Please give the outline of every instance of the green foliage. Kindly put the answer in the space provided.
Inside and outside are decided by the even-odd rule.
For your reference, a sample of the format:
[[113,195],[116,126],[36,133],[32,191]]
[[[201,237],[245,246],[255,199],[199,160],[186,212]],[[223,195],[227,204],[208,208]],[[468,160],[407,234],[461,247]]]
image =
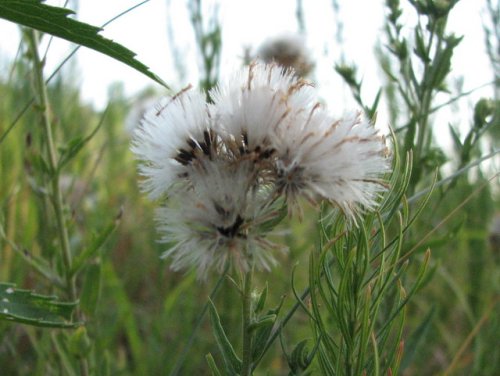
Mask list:
[[[381,65],[387,77],[391,112],[393,120],[397,121],[395,111],[399,118],[402,112],[406,118],[393,125],[403,150],[412,150],[414,154],[414,169],[411,182],[410,193],[414,193],[418,183],[445,162],[444,153],[440,152],[434,141],[433,128],[430,123],[432,113],[437,110],[433,108],[432,104],[436,94],[449,92],[446,84],[446,80],[451,70],[451,63],[454,51],[462,39],[446,32],[447,19],[453,7],[459,1],[438,1],[424,0],[410,2],[419,16],[419,20],[413,31],[413,38],[404,34],[401,19],[403,11],[399,1],[386,1],[388,14],[386,22],[387,45],[388,57],[385,52],[381,52]],[[402,105],[406,108],[404,112],[396,110]]]
[[371,106],[366,105],[363,101],[361,94],[362,85],[362,81],[357,78],[357,70],[356,66],[342,65],[336,65],[335,68],[336,72],[340,75],[349,86],[352,92],[354,98],[358,104],[362,107],[365,112],[366,116],[373,121],[377,120],[376,119],[376,113],[380,98],[381,98],[382,90],[380,89],[377,94]]
[[[357,228],[346,228],[341,216],[336,215],[326,208],[320,220],[318,251],[311,253],[309,278],[311,291],[311,308],[309,313],[319,346],[318,361],[323,374],[340,375],[379,374],[397,374],[401,357],[402,330],[405,316],[405,306],[421,285],[430,255],[426,254],[412,288],[407,293],[403,286],[404,276],[408,273],[403,238],[417,216],[411,217],[406,207],[402,203],[410,178],[411,165],[407,164],[401,171],[399,156],[396,151],[394,170],[391,180],[392,191],[385,196],[379,213],[367,216]],[[395,227],[393,238],[389,238],[389,227]]]

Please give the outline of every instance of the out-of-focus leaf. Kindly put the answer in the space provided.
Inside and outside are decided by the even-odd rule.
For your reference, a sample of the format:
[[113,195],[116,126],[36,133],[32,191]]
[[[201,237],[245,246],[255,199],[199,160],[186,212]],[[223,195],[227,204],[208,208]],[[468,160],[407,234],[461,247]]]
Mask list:
[[410,336],[406,345],[407,351],[405,351],[401,364],[401,370],[404,371],[412,362],[414,357],[418,351],[423,342],[424,342],[434,317],[435,311],[435,307],[432,307],[421,323],[415,331]]
[[61,170],[63,166],[73,159],[83,148],[96,134],[103,124],[104,120],[107,110],[103,114],[98,124],[94,129],[88,136],[84,137],[79,136],[69,141],[67,145],[61,149],[61,155],[60,159],[58,163],[58,169]]
[[81,253],[76,257],[72,267],[71,274],[73,275],[79,272],[81,268],[85,266],[87,261],[92,257],[96,255],[110,235],[112,234],[119,224],[123,213],[121,208],[118,214],[111,223],[102,230],[99,234],[95,236],[90,246]]
[[214,359],[212,355],[210,353],[206,355],[206,359],[213,376],[222,376],[222,375],[216,364]]
[[73,355],[78,358],[83,358],[87,356],[91,349],[91,342],[89,338],[86,330],[83,325],[75,330],[72,334],[69,339],[69,352]]
[[101,289],[101,266],[100,262],[95,264],[90,264],[86,269],[84,282],[80,298],[81,308],[84,313],[91,315],[95,312],[100,295]]
[[27,324],[35,326],[61,328],[73,328],[79,326],[80,322],[71,322],[71,316],[73,311],[77,304],[76,302],[59,302],[56,296],[47,296],[36,294],[28,290],[16,289],[14,284],[4,283],[0,283],[0,319],[14,322]]
[[236,354],[223,328],[218,314],[214,304],[210,301],[209,307],[214,336],[215,336],[218,346],[224,360],[224,362],[230,374],[238,374],[241,370],[241,361]]
[[121,45],[111,40],[102,37],[99,33],[102,29],[67,17],[74,13],[72,10],[63,8],[46,5],[40,0],[2,0],[0,3],[0,18],[56,36],[69,41],[89,48],[102,53],[133,68],[147,76],[163,86],[168,87],[160,78],[150,71],[148,67],[139,61],[135,59],[135,53]]
[[265,316],[263,316],[267,318],[261,323],[256,327],[254,335],[254,343],[252,356],[252,360],[258,363],[262,357],[265,353],[271,341],[272,342],[271,336],[275,327],[277,318],[280,311],[282,307],[284,302],[285,296],[282,296],[280,301],[277,307],[273,309],[268,310]]
[[416,28],[415,35],[415,46],[414,51],[417,56],[421,59],[423,63],[429,63],[431,60],[428,54],[428,53],[422,33],[420,30],[420,28]]
[[300,375],[303,371],[307,369],[310,363],[308,354],[307,343],[307,338],[298,343],[295,347],[290,356],[287,360],[288,360],[289,366],[294,375]]
[[260,294],[255,307],[254,312],[257,314],[263,310],[267,297],[268,291],[268,285],[267,282],[264,288]]

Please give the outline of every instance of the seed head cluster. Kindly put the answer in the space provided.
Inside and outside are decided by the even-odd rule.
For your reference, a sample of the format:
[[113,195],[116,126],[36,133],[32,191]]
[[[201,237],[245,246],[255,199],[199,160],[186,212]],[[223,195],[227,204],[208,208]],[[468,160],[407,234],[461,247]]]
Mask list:
[[165,98],[147,112],[140,126],[136,129],[132,149],[140,161],[139,170],[143,177],[142,186],[152,199],[164,199],[156,214],[162,241],[171,246],[163,255],[171,259],[173,270],[196,268],[199,278],[204,278],[210,270],[222,271],[227,264],[246,272],[253,262],[257,268],[269,270],[275,262],[274,253],[285,250],[282,246],[269,240],[269,233],[286,206],[290,215],[300,213],[299,200],[302,196],[314,204],[326,200],[337,206],[350,220],[355,221],[363,209],[373,209],[381,192],[385,189],[381,179],[389,169],[385,142],[370,123],[357,112],[339,119],[333,117],[318,101],[316,92],[312,85],[276,65],[252,64],[209,93],[213,101],[207,104],[204,94],[188,88],[171,98]]

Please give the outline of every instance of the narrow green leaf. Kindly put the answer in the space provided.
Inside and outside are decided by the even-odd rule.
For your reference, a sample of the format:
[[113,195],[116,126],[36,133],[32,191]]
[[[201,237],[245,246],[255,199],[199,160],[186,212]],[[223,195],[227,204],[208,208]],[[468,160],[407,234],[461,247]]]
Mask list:
[[225,363],[228,370],[231,374],[236,374],[240,372],[242,363],[236,354],[223,328],[218,314],[213,302],[209,299],[209,306],[211,322],[212,322],[213,332],[219,348]]
[[92,346],[85,327],[81,326],[74,331],[71,335],[68,342],[68,346],[69,352],[74,356],[79,359],[84,358],[88,355],[91,350]]
[[415,37],[415,46],[414,51],[417,56],[422,60],[422,62],[426,63],[430,62],[430,58],[429,58],[425,44],[420,28],[416,28]]
[[46,278],[55,286],[59,288],[64,289],[65,285],[62,278],[58,275],[56,273],[48,262],[44,258],[31,254],[28,250],[22,249],[16,244],[11,241],[5,237],[5,232],[0,222],[0,240],[7,242],[12,249],[25,261],[36,271],[41,275]]
[[430,76],[430,81],[433,87],[437,87],[441,85],[446,77],[450,71],[451,67],[451,60],[453,55],[454,49],[461,41],[463,37],[456,37],[452,35],[445,38],[446,45],[445,48],[436,55]]
[[43,327],[66,328],[73,328],[78,326],[82,323],[70,321],[73,310],[76,306],[77,302],[59,302],[55,296],[50,296],[38,295],[28,290],[16,289],[14,284],[6,283],[0,283],[0,319],[20,323]]
[[52,331],[51,336],[52,343],[57,355],[60,360],[61,368],[61,373],[68,376],[78,376],[78,374],[74,367],[75,367],[75,363],[70,360],[70,356],[68,352],[61,343],[60,336],[56,335],[56,333]]
[[381,96],[382,92],[382,89],[379,89],[375,98],[373,102],[371,107],[368,109],[368,113],[370,120],[372,120],[375,124],[376,118],[377,110]]
[[212,355],[210,353],[206,355],[206,359],[213,376],[222,376],[222,375],[216,364],[214,359]]
[[420,324],[416,329],[410,336],[405,347],[407,349],[404,353],[403,358],[401,362],[401,370],[403,371],[412,363],[413,359],[418,352],[425,340],[434,317],[435,311],[436,311],[434,305],[429,311]]
[[275,319],[274,322],[270,321],[266,321],[256,329],[254,336],[254,342],[252,356],[252,361],[254,362],[254,366],[256,365],[265,353],[273,339],[272,336],[274,332],[277,335],[281,328],[277,328],[273,333],[273,328],[275,327],[276,320],[284,302],[285,296],[282,296],[280,302],[276,308],[267,311],[266,316],[274,315]]
[[272,214],[270,219],[266,221],[259,225],[259,229],[262,233],[266,233],[271,231],[272,230],[286,217],[288,213],[288,209],[286,205],[282,205],[281,207]]
[[170,319],[170,315],[176,310],[178,304],[184,297],[184,295],[188,290],[193,288],[193,285],[196,281],[196,273],[191,273],[186,275],[185,275],[183,279],[169,290],[165,297],[165,300],[163,304],[163,318],[166,320]]
[[268,327],[269,325],[273,325],[276,320],[277,316],[274,314],[268,314],[270,315],[265,315],[261,317],[257,320],[249,325],[248,327],[248,331],[251,332],[258,329],[259,328],[264,327]]
[[100,296],[101,288],[101,266],[100,262],[95,264],[90,264],[86,269],[84,281],[82,291],[80,297],[80,305],[83,312],[88,315],[92,315],[95,311]]
[[79,136],[69,141],[67,145],[60,151],[62,151],[60,159],[57,167],[59,171],[72,159],[77,155],[80,150],[94,137],[103,124],[107,112],[107,108],[106,108],[98,124],[92,131],[88,136],[84,137]]
[[258,360],[264,353],[266,349],[266,346],[270,338],[271,333],[274,326],[276,319],[273,321],[266,321],[262,323],[255,329],[254,339],[253,343],[252,360],[254,362]]
[[122,209],[118,214],[111,223],[102,230],[101,233],[96,236],[88,248],[87,248],[75,258],[70,275],[75,275],[86,263],[90,258],[96,255],[110,235],[112,234],[119,224],[122,216]]
[[290,363],[289,365],[292,371],[297,374],[301,374],[309,365],[309,361],[307,343],[308,339],[304,339],[296,345],[290,356]]
[[102,278],[110,292],[112,298],[111,303],[109,301],[105,303],[115,305],[114,309],[116,312],[115,323],[119,329],[123,331],[130,349],[131,359],[136,366],[136,370],[135,374],[140,375],[149,375],[149,363],[143,360],[146,359],[144,341],[140,334],[137,321],[134,315],[134,306],[129,297],[121,279],[115,270],[113,263],[107,260],[102,263]]
[[450,124],[449,123],[449,128],[454,144],[454,145],[457,150],[461,150],[463,145],[457,132],[454,127]]
[[38,154],[34,154],[36,155],[33,155],[30,162],[34,170],[38,171],[49,176],[52,176],[52,172],[50,167],[42,155]]
[[266,284],[260,295],[256,305],[254,311],[256,314],[262,311],[264,307],[268,292],[268,285],[266,281]]
[[102,29],[88,24],[77,21],[68,17],[70,15],[75,13],[72,10],[64,8],[55,7],[43,4],[42,0],[2,0],[0,3],[0,18],[56,36],[66,40],[89,48],[102,53],[127,65],[133,68],[147,76],[163,86],[168,87],[160,78],[150,71],[148,67],[139,61],[135,59],[135,53],[117,43],[103,37],[99,33]]

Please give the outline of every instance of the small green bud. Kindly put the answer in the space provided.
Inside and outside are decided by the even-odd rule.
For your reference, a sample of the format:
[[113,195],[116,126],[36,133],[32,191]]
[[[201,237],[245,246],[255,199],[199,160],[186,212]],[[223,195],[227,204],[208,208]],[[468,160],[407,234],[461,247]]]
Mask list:
[[89,352],[91,348],[91,342],[87,334],[85,327],[81,326],[75,330],[75,331],[71,336],[69,340],[69,349],[71,353],[78,358],[82,358],[86,356]]
[[488,118],[494,114],[495,109],[495,105],[494,101],[490,99],[482,98],[476,104],[474,110],[474,126],[476,129],[480,129],[484,127],[488,122]]
[[344,65],[337,65],[336,64],[335,69],[339,75],[340,74],[347,84],[353,87],[357,87],[359,85],[357,81],[356,80],[356,75],[357,71],[355,66],[351,66],[343,64]]
[[405,40],[403,39],[402,41],[398,41],[395,46],[395,50],[396,54],[400,60],[406,60],[408,56],[408,48]]
[[259,319],[249,325],[248,329],[249,331],[253,331],[259,328],[264,327],[268,327],[269,325],[273,325],[276,320],[277,316],[274,314],[269,314],[259,318]]
[[425,15],[431,17],[435,19],[446,17],[451,10],[458,1],[459,0],[410,0],[411,3],[420,15]]
[[301,374],[309,367],[310,363],[309,355],[308,353],[308,349],[306,345],[308,340],[303,340],[296,345],[290,356],[288,360],[291,371],[295,374]]
[[263,310],[267,297],[268,291],[268,287],[267,282],[265,287],[260,294],[255,295],[256,301],[254,312],[257,313],[261,312]]

